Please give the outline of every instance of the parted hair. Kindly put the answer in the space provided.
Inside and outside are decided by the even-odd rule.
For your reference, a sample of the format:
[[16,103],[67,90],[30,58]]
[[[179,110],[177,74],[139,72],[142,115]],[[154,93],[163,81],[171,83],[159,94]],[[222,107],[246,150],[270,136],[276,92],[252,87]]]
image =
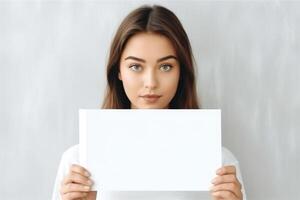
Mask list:
[[173,98],[169,104],[169,109],[196,109],[200,107],[197,96],[194,63],[194,59],[189,39],[181,23],[175,14],[165,7],[156,5],[152,6],[143,6],[136,9],[127,15],[118,28],[111,45],[106,70],[107,85],[104,100],[102,106],[103,109],[130,109],[131,105],[123,87],[122,81],[118,79],[118,75],[120,68],[120,61],[122,53],[128,40],[137,33],[145,32],[149,32],[163,35],[169,39],[173,45],[180,65],[180,76],[177,90]]

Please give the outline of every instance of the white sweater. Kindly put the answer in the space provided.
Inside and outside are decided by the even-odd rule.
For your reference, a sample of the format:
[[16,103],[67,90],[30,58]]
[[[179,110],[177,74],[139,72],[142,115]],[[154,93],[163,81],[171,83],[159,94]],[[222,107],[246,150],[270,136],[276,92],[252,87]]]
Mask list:
[[[205,200],[211,199],[208,192],[201,192],[179,191],[170,191],[166,192],[162,191],[148,192],[144,191],[140,192],[125,192],[111,191],[107,191],[97,195],[97,199],[106,200]],[[79,146],[78,144],[71,147],[64,152],[61,159],[58,170],[55,182],[53,191],[52,200],[61,200],[60,194],[59,192],[62,180],[68,174],[70,166],[73,164],[79,164]],[[238,181],[242,184],[243,200],[246,200],[246,196],[244,186],[238,161],[232,153],[226,148],[222,147],[222,166],[229,165],[234,165],[236,168]]]

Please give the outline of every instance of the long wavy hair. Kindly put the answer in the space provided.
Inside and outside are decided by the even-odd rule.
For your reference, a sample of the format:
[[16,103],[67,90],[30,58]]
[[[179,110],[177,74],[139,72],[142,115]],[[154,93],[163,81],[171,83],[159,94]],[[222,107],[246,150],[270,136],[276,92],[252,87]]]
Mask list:
[[173,98],[169,104],[169,109],[196,109],[200,107],[197,97],[194,63],[194,59],[190,43],[187,35],[182,25],[179,20],[173,12],[162,6],[155,5],[153,6],[142,6],[132,11],[121,23],[116,33],[111,45],[106,71],[107,85],[105,97],[102,106],[103,109],[131,109],[131,103],[128,98],[123,87],[122,81],[118,79],[118,75],[120,67],[120,59],[123,51],[128,40],[137,33],[146,32],[151,32],[163,35],[169,39],[173,45],[180,65],[180,76],[177,91]]

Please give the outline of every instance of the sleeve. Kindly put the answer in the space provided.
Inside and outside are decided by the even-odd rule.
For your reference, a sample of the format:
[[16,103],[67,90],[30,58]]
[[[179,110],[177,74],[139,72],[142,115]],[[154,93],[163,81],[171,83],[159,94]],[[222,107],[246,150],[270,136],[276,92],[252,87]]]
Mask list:
[[245,189],[245,187],[243,181],[241,172],[238,160],[236,158],[231,151],[224,147],[222,147],[222,164],[223,166],[230,165],[234,165],[236,168],[236,172],[237,178],[241,184],[242,185],[242,189],[241,190],[243,194],[243,200],[247,200]]
[[60,191],[61,183],[64,177],[68,174],[70,166],[73,164],[78,164],[78,145],[76,145],[69,148],[69,149],[64,152],[61,158],[57,174],[55,180],[52,196],[52,200],[61,200]]

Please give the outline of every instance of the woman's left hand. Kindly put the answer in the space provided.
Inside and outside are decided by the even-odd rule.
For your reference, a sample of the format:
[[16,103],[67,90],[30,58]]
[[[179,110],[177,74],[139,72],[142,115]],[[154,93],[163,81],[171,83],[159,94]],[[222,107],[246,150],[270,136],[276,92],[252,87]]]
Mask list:
[[236,174],[236,170],[235,166],[223,166],[216,171],[217,177],[215,177],[212,181],[213,185],[211,188],[210,192],[213,197],[213,200],[241,200],[243,199],[243,195],[241,191],[242,186],[238,180]]

